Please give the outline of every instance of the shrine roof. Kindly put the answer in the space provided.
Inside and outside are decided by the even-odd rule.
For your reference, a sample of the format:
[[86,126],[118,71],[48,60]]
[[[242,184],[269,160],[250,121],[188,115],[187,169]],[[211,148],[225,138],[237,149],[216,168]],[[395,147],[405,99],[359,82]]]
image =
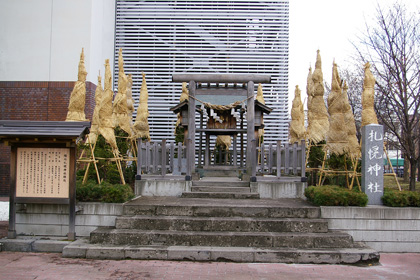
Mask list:
[[80,137],[84,137],[89,131],[91,123],[89,122],[78,122],[56,121],[44,121],[10,120],[0,120],[0,138],[21,137],[49,137],[47,138],[55,137],[60,138],[75,139]]
[[257,100],[255,100],[255,107],[259,107],[264,113],[269,114],[270,114],[273,109],[269,107],[264,104],[263,104]]

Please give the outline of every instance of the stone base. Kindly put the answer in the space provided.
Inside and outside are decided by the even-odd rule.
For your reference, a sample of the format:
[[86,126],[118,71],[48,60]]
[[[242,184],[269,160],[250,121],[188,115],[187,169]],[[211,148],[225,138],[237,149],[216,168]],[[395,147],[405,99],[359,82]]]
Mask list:
[[272,182],[259,181],[250,183],[251,191],[259,193],[261,198],[270,198],[274,199],[283,198],[301,198],[305,200],[304,191],[307,186],[307,182]]
[[135,185],[135,196],[171,196],[180,197],[183,192],[191,192],[192,181],[176,180],[171,180],[157,179],[155,180],[136,180]]

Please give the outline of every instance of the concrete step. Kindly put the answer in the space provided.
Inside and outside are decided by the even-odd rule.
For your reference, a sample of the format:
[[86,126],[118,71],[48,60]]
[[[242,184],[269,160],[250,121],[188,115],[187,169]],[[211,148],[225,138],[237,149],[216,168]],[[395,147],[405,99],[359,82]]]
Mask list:
[[248,183],[250,182],[225,180],[225,178],[213,178],[212,180],[208,180],[192,181],[192,186],[209,186],[220,187],[248,187],[251,185]]
[[320,208],[308,204],[307,202],[300,199],[258,199],[253,200],[243,199],[224,199],[194,198],[162,197],[140,197],[129,202],[124,205],[124,215],[172,216],[212,217],[250,217],[273,218],[320,218]]
[[340,249],[327,248],[317,249],[264,248],[240,247],[194,246],[114,246],[98,244],[89,244],[87,239],[80,239],[64,247],[62,256],[70,258],[107,259],[119,260],[124,259],[153,260],[194,261],[212,261],[262,263],[290,263],[313,264],[379,264],[379,255],[376,251],[365,247]]
[[175,216],[157,216],[153,217],[147,216],[133,216],[131,217],[118,217],[116,220],[116,229],[123,229],[159,230],[192,231],[213,231],[220,232],[224,231],[237,232],[286,232],[317,233],[324,233],[328,232],[328,222],[323,219],[281,218],[254,218],[232,217],[197,217]]
[[239,180],[239,171],[237,170],[230,170],[210,169],[198,169],[197,171],[200,175],[200,177],[206,178],[221,177],[234,178]]
[[194,192],[217,192],[222,193],[226,192],[235,193],[249,193],[251,192],[250,187],[234,187],[224,186],[226,187],[218,186],[192,186],[191,191]]
[[205,198],[226,199],[259,199],[260,197],[259,193],[248,193],[228,192],[185,192],[180,196],[183,198]]
[[348,234],[339,232],[317,233],[302,233],[294,232],[290,233],[264,232],[220,232],[198,231],[181,231],[120,229],[101,227],[91,233],[90,242],[94,244],[97,243],[115,245],[139,245],[143,246],[148,245],[183,246],[206,246],[229,247],[265,247],[269,248],[273,247],[296,248],[351,248],[353,243],[352,237]]

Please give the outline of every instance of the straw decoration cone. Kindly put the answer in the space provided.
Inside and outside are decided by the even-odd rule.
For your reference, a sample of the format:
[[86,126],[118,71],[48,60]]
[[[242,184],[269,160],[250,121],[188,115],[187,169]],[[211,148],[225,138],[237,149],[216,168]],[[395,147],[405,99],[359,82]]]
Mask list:
[[348,97],[347,93],[348,87],[346,83],[347,82],[344,82],[343,89],[344,109],[345,127],[347,131],[347,136],[348,142],[347,151],[350,157],[353,159],[359,158],[361,154],[359,143],[357,137],[357,132],[353,113],[350,106]]
[[324,93],[323,76],[321,59],[319,49],[317,52],[317,58],[314,71],[312,75],[313,87],[313,97],[311,101],[310,111],[309,114],[311,114],[311,120],[308,127],[308,139],[316,143],[326,139],[327,134],[329,129],[329,125],[327,109],[325,105],[323,97]]
[[328,97],[328,110],[330,117],[329,119],[330,123],[327,140],[327,146],[331,154],[341,155],[346,153],[348,145],[347,134],[347,130],[345,126],[344,107],[344,101],[341,86],[341,80],[339,76],[337,68],[337,65],[334,61],[333,65],[332,76],[331,91]]
[[110,67],[109,63],[109,59],[106,59],[105,70],[104,91],[102,95],[102,99],[99,111],[99,133],[104,137],[106,141],[112,148],[114,152],[118,152],[118,149],[115,137],[113,124],[112,119],[112,113],[113,109],[112,104],[113,95],[112,86],[112,79]]
[[180,98],[180,103],[181,103],[186,100],[187,102],[189,97],[189,92],[187,87],[187,83],[185,82],[183,82],[182,85],[182,92]]
[[294,143],[299,141],[305,139],[306,133],[304,125],[304,113],[303,104],[301,100],[301,91],[298,86],[299,85],[296,85],[295,92],[295,96],[292,103],[291,115],[290,132],[290,143]]
[[364,80],[362,98],[362,126],[373,124],[378,124],[377,116],[374,110],[374,91],[375,79],[373,75],[370,70],[370,64],[368,61],[364,66]]
[[216,146],[220,146],[225,149],[228,150],[230,148],[231,144],[231,136],[227,135],[218,135],[216,139]]
[[74,86],[74,87],[71,93],[66,121],[88,121],[85,116],[85,112],[84,111],[85,107],[86,87],[86,78],[87,74],[84,63],[84,51],[82,47],[78,69],[78,79]]
[[99,114],[101,103],[102,96],[103,92],[101,79],[102,79],[100,75],[98,77],[98,83],[95,92],[95,106],[93,114],[91,127],[87,143],[95,144],[98,136],[99,134],[99,125],[100,123]]
[[114,100],[113,107],[113,115],[114,127],[118,126],[127,133],[130,138],[132,134],[131,124],[127,102],[127,96],[126,92],[127,92],[128,79],[124,72],[122,50],[120,47],[119,54],[119,58],[118,63],[119,67],[118,84],[118,90]]
[[261,83],[260,82],[257,89],[257,93],[256,100],[263,104],[265,104],[265,100],[264,99],[262,87]]
[[312,75],[312,69],[313,68],[309,67],[309,72],[307,78],[306,92],[307,94],[307,117],[308,127],[309,129],[309,125],[312,121],[313,115],[312,117],[311,105],[314,92],[313,86]]
[[308,110],[309,110],[314,93],[314,86],[312,78],[312,69],[313,68],[309,67],[309,72],[307,78],[306,92],[307,94],[307,104]]
[[137,112],[136,120],[134,126],[137,138],[144,138],[150,141],[150,137],[148,119],[149,114],[148,109],[148,93],[146,80],[145,75],[146,74],[142,73],[143,77],[141,89],[140,94],[140,103],[138,107]]
[[127,107],[128,113],[130,120],[130,124],[134,110],[134,100],[132,96],[132,87],[133,83],[132,76],[130,73],[127,77],[128,79],[126,95],[127,97]]
[[[260,82],[257,89],[257,93],[256,100],[263,104],[265,104],[265,100],[264,99],[262,87],[261,83]],[[258,130],[258,136],[260,140],[263,136],[265,132],[263,128],[259,129]],[[263,124],[263,121],[262,122]]]

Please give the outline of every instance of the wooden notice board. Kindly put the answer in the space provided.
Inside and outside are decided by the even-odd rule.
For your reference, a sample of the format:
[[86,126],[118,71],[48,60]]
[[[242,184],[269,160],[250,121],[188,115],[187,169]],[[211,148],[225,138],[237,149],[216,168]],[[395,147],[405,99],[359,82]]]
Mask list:
[[69,178],[70,156],[70,150],[67,148],[39,148],[17,147],[16,186],[16,197],[69,198]]
[[9,227],[8,238],[16,238],[16,203],[64,204],[69,205],[69,225],[68,240],[75,240],[76,236],[75,227],[76,172],[76,143],[84,138],[89,132],[90,122],[60,122],[38,121],[14,121],[0,120],[0,141],[11,147],[9,218]]

